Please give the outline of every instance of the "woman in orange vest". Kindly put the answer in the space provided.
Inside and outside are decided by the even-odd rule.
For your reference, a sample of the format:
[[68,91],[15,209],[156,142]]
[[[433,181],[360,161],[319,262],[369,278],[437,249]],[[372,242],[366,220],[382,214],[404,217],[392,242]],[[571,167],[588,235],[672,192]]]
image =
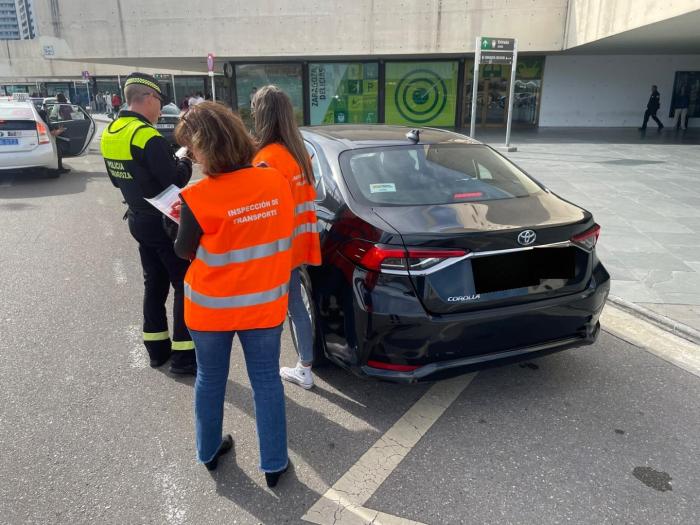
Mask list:
[[261,469],[265,474],[268,486],[275,486],[280,476],[288,467],[286,423],[284,394],[279,372],[280,338],[288,304],[288,288],[291,264],[291,242],[294,225],[294,202],[286,179],[276,169],[252,167],[255,147],[239,117],[222,105],[212,102],[204,102],[192,107],[181,119],[176,130],[176,138],[202,167],[205,178],[181,191],[180,227],[175,245],[176,254],[192,261],[185,278],[185,321],[195,344],[198,366],[195,388],[196,443],[198,459],[211,471],[217,467],[218,458],[232,448],[231,435],[222,436],[223,408],[233,336],[237,334],[242,345],[254,400]]
[[289,314],[296,337],[299,360],[294,368],[284,367],[279,370],[282,378],[309,390],[313,385],[311,367],[313,360],[313,338],[311,322],[302,298],[300,272],[300,265],[321,265],[321,256],[316,214],[314,203],[315,199],[314,180],[310,159],[295,120],[292,102],[287,94],[274,85],[268,85],[258,90],[252,100],[252,111],[259,150],[254,160],[254,164],[278,169],[288,180],[295,203],[295,216],[292,246],[292,270],[289,292]]

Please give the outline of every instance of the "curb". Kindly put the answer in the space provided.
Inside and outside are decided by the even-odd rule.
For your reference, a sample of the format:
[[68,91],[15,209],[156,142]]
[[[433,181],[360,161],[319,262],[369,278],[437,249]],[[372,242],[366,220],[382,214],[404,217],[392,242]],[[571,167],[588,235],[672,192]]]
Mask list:
[[620,308],[639,317],[641,317],[655,325],[673,334],[683,338],[700,346],[700,331],[697,330],[685,324],[674,320],[631,302],[609,294],[608,301]]

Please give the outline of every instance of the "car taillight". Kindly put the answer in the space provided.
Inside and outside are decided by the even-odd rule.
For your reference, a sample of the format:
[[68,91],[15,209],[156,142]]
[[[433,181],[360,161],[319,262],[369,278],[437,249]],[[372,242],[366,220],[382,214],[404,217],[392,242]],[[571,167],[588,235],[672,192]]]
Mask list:
[[47,127],[44,123],[38,122],[36,124],[36,128],[39,139],[39,144],[43,144],[50,143],[50,138]]
[[367,269],[379,272],[383,270],[398,270],[402,271],[411,270],[425,270],[438,264],[446,259],[465,256],[468,252],[464,250],[439,250],[416,248],[407,248],[374,244],[370,242],[356,239],[351,241],[344,246],[342,251],[345,256],[355,263]]
[[413,371],[421,367],[417,365],[406,365],[387,363],[374,360],[368,360],[367,365],[373,368],[394,371],[402,372],[406,372]]
[[571,238],[571,242],[576,244],[589,251],[593,249],[595,246],[599,237],[601,228],[596,224],[591,228],[580,234],[576,235]]

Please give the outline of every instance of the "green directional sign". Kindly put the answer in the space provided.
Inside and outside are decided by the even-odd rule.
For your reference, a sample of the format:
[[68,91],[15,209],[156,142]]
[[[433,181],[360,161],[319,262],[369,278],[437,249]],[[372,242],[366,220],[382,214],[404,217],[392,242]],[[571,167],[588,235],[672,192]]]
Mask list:
[[513,51],[514,49],[515,39],[509,38],[485,37],[481,37],[481,44],[480,46],[481,50],[490,51]]

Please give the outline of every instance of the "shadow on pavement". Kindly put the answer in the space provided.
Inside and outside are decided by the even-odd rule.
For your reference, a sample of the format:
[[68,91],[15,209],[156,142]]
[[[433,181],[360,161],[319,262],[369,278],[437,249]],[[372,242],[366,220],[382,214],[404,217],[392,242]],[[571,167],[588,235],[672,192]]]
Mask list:
[[58,178],[48,178],[40,173],[8,173],[0,174],[0,200],[7,199],[26,199],[76,194],[85,192],[89,182],[106,178],[106,173],[90,172],[75,169],[70,172],[62,175]]

